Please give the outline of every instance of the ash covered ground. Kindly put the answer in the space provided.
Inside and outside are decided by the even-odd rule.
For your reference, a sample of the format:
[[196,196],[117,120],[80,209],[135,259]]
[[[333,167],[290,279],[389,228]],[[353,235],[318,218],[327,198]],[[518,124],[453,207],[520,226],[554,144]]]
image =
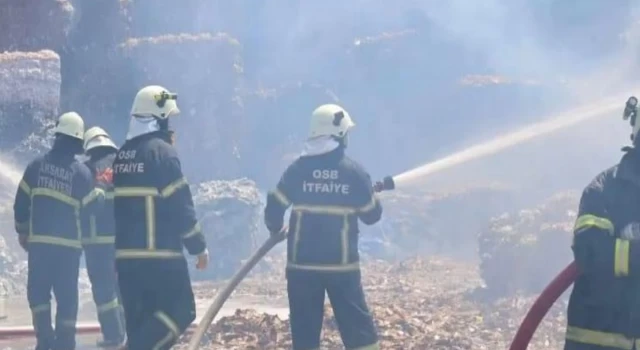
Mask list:
[[[475,264],[458,262],[448,258],[433,257],[408,259],[402,262],[368,261],[363,264],[363,282],[369,303],[375,316],[381,339],[381,349],[432,349],[436,350],[477,349],[507,349],[520,321],[534,300],[531,296],[514,296],[490,300],[483,296],[478,288],[483,284]],[[283,317],[248,309],[237,309],[235,315],[222,318],[210,326],[201,344],[202,349],[238,350],[243,349],[289,349],[291,344],[288,321]],[[235,296],[264,298],[279,306],[286,301],[284,273],[274,272],[256,274],[239,286]],[[554,306],[535,335],[529,349],[536,350],[561,348],[565,321],[564,312],[566,305],[564,299]],[[343,349],[337,327],[330,308],[327,302],[323,332],[323,349]],[[199,298],[214,297],[218,286],[202,284],[195,288]],[[269,263],[277,269],[284,264],[283,256],[272,256]],[[186,349],[190,337],[186,334],[176,349]]]

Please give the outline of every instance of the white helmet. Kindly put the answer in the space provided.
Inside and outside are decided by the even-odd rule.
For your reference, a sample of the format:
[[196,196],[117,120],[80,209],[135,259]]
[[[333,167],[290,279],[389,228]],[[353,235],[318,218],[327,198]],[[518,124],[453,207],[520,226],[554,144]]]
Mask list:
[[177,106],[177,94],[171,93],[164,87],[152,85],[144,87],[136,94],[131,111],[131,115],[135,117],[154,117],[160,119],[166,119],[171,116],[181,113]]
[[85,152],[97,147],[110,147],[116,149],[118,148],[111,139],[107,132],[103,129],[99,127],[92,127],[85,132],[84,137],[84,148]]
[[311,118],[310,133],[309,138],[313,138],[321,136],[332,136],[340,138],[343,138],[351,128],[355,126],[355,124],[346,110],[339,106],[334,104],[325,104],[315,109],[312,114]]
[[74,112],[68,112],[63,114],[59,117],[54,130],[54,134],[61,134],[65,135],[82,140],[84,132],[84,122],[82,118],[78,113]]

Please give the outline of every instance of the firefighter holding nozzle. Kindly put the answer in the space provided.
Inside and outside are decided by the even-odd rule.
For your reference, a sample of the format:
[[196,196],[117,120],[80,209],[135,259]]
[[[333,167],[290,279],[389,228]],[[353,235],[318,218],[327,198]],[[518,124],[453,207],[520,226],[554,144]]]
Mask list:
[[368,308],[362,286],[358,250],[358,220],[370,226],[381,220],[382,208],[373,188],[370,176],[360,164],[345,155],[349,132],[355,124],[348,113],[340,106],[330,104],[320,106],[312,113],[310,133],[302,155],[286,169],[275,189],[269,193],[265,210],[265,223],[272,235],[285,235],[284,222],[284,212],[291,206],[292,210],[286,235],[287,243],[287,264],[286,271],[293,350],[319,349],[326,291],[330,300],[344,345],[348,349],[371,350],[379,349],[378,338],[371,313]]
[[623,147],[624,153],[619,163],[597,175],[584,190],[580,202],[578,216],[575,223],[572,250],[580,272],[575,282],[568,308],[568,324],[566,334],[565,350],[589,350],[640,349],[640,144],[638,134],[640,123],[636,123],[637,99],[633,96],[627,103],[623,116],[625,120],[630,119],[632,127],[632,146]]

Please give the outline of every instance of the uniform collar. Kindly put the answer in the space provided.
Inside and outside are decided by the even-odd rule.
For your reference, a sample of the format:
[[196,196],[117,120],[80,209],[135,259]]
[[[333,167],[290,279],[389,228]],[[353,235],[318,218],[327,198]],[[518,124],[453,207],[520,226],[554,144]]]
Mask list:
[[333,138],[329,136],[323,136],[309,139],[305,142],[303,150],[300,156],[313,156],[325,154],[332,152],[340,146],[340,143]]
[[136,143],[141,141],[150,139],[154,138],[158,138],[168,143],[170,143],[170,135],[168,132],[160,130],[161,131],[156,131],[148,133],[143,134],[132,139],[127,140],[126,142],[130,144],[131,143]]
[[126,136],[127,141],[143,135],[156,132],[160,130],[160,126],[156,118],[152,117],[136,117],[132,116],[130,122],[128,132]]
[[618,166],[616,173],[616,177],[628,181],[632,183],[638,187],[640,187],[640,151],[633,148],[629,147],[622,150],[626,152],[623,156]]

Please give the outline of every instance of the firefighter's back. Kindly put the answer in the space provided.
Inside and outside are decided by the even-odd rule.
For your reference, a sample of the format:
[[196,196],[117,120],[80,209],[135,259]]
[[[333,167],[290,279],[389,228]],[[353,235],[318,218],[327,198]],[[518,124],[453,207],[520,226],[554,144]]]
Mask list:
[[163,260],[170,262],[177,260],[185,260],[182,251],[182,243],[179,235],[175,233],[171,219],[172,215],[168,210],[169,205],[165,203],[162,194],[166,188],[162,188],[163,184],[162,163],[174,151],[171,145],[162,139],[151,134],[138,137],[125,143],[118,152],[113,164],[114,180],[114,211],[116,238],[116,259],[121,260]]
[[[14,216],[22,247],[28,248],[27,296],[32,313],[34,327],[38,344],[36,348],[71,349],[75,347],[75,329],[78,307],[78,277],[81,252],[81,233],[88,226],[86,214],[94,207],[91,203],[100,196],[100,191],[93,191],[90,171],[86,166],[75,159],[75,155],[82,152],[82,136],[84,129],[84,121],[76,112],[69,112],[60,116],[54,130],[55,138],[52,148],[48,153],[29,164],[21,180],[14,204]],[[57,303],[55,331],[52,327],[51,310],[51,294],[52,290]]]
[[69,155],[52,151],[37,159],[28,167],[29,171],[26,178],[30,184],[21,184],[21,186],[29,185],[31,202],[31,220],[28,244],[32,247],[43,245],[64,247],[81,250],[80,210],[85,193],[90,185],[90,173],[88,168]]
[[360,165],[345,155],[341,148],[328,153],[315,156],[300,157],[290,168],[290,174],[287,179],[292,205],[292,213],[290,219],[290,233],[288,239],[288,269],[328,271],[342,271],[357,270],[359,266],[358,241],[358,220],[359,216],[372,199],[370,192],[371,182],[369,177]]
[[90,218],[90,228],[87,232],[83,232],[83,245],[90,245],[113,244],[115,233],[115,222],[113,212],[113,171],[112,166],[116,156],[116,150],[93,157],[85,163],[91,172],[96,187],[102,189],[105,193],[100,210],[95,212]]
[[303,155],[287,168],[274,191],[269,193],[265,210],[265,224],[273,236],[283,233],[283,215],[288,206],[292,208],[287,236],[288,258],[286,275],[293,349],[310,349],[319,348],[326,293],[329,297],[343,342],[346,349],[378,349],[376,331],[364,297],[359,266],[358,241],[358,220],[369,225],[378,222],[382,213],[382,208],[374,193],[370,177],[359,164],[349,158],[345,154],[347,132],[355,125],[347,112],[340,106],[330,104],[320,106],[312,113],[310,135],[305,144]]

